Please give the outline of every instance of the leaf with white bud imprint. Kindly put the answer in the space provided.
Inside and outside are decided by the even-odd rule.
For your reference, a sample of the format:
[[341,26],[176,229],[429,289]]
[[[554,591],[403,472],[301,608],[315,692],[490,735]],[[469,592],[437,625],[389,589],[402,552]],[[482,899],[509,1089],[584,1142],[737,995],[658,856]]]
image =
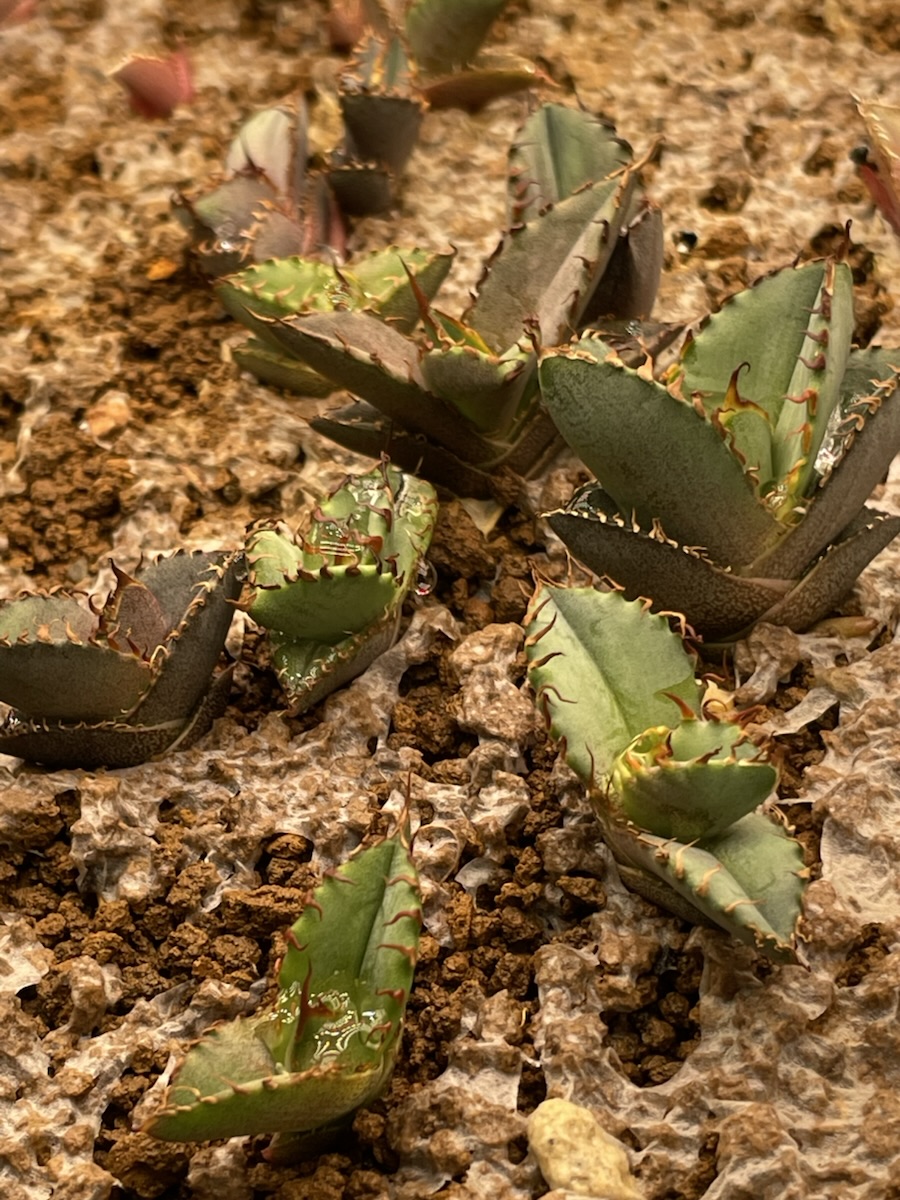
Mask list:
[[302,914],[288,935],[288,947],[278,974],[279,991],[274,1010],[215,1027],[189,1050],[174,1074],[161,1109],[142,1131],[166,1141],[198,1141],[256,1134],[298,1134],[349,1119],[355,1109],[374,1100],[386,1086],[399,1050],[406,1004],[412,984],[421,924],[421,902],[417,874],[410,855],[407,834],[399,833],[356,853],[311,893]]
[[777,784],[777,770],[735,722],[707,718],[692,661],[665,618],[615,592],[540,584],[525,620],[529,678],[552,737],[561,742],[566,760],[587,786],[605,837],[627,885],[687,919],[715,924],[777,961],[796,961],[796,927],[806,880],[802,851],[778,817],[761,810]]
[[116,568],[117,587],[100,609],[64,592],[28,595],[0,604],[0,699],[13,707],[0,729],[0,752],[49,766],[120,767],[134,765],[179,746],[185,748],[202,735],[225,707],[231,678],[229,669],[210,679],[222,650],[241,585],[239,557],[228,553],[181,552],[141,567],[133,578]]
[[864,506],[900,446],[900,351],[851,349],[853,305],[850,269],[845,263],[823,259],[777,271],[732,298],[686,338],[679,361],[657,380],[648,365],[630,369],[602,338],[589,337],[544,353],[539,370],[542,397],[562,435],[598,478],[576,493],[566,508],[548,514],[551,526],[585,565],[619,585],[629,597],[648,596],[656,609],[680,612],[708,641],[735,640],[761,620],[802,630],[824,616],[843,598],[867,563],[900,532],[900,519]]
[[349,477],[317,508],[307,529],[296,538],[282,525],[261,524],[251,531],[247,542],[248,597],[244,604],[253,619],[268,630],[276,674],[295,712],[303,711],[358,675],[395,640],[404,598],[415,581],[430,540],[437,512],[437,499],[430,485],[385,465],[366,475]]

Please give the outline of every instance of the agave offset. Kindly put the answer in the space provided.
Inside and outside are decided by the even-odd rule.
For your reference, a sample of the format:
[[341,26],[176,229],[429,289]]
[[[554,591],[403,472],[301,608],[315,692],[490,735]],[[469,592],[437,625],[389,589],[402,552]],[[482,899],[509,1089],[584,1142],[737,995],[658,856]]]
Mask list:
[[385,455],[457,495],[485,498],[504,493],[510,476],[533,476],[553,457],[560,443],[555,429],[542,409],[536,386],[534,340],[552,344],[599,313],[625,319],[648,314],[655,295],[662,259],[660,214],[642,199],[630,148],[608,126],[586,113],[558,105],[544,105],[527,121],[512,149],[509,194],[510,232],[487,263],[475,299],[460,320],[434,309],[416,271],[414,253],[392,252],[406,267],[422,318],[422,333],[411,333],[373,304],[361,305],[352,299],[330,306],[304,301],[291,315],[275,314],[248,294],[247,279],[239,275],[227,281],[232,312],[286,359],[294,358],[302,375],[311,370],[355,394],[364,403],[312,423],[314,428],[351,449],[373,456]]
[[288,947],[278,973],[278,996],[273,1010],[214,1027],[190,1048],[173,1075],[161,1109],[143,1126],[143,1132],[165,1141],[200,1141],[255,1134],[281,1134],[274,1152],[283,1160],[300,1141],[292,1136],[345,1123],[356,1109],[373,1101],[386,1086],[399,1050],[405,1009],[413,978],[421,923],[421,902],[418,881],[405,832],[369,845],[332,873],[309,895],[301,916],[288,934]]
[[796,959],[795,935],[806,878],[801,847],[788,833],[777,812],[762,808],[777,784],[777,771],[761,748],[745,736],[740,723],[706,714],[691,658],[665,618],[615,592],[542,584],[536,592],[525,621],[529,678],[552,736],[562,743],[567,762],[586,785],[606,839],[627,885],[683,917],[718,925],[777,961]]
[[255,621],[267,629],[276,673],[295,713],[305,710],[362,672],[396,637],[404,598],[413,584],[429,543],[437,513],[437,501],[432,487],[387,465],[365,475],[347,478],[315,511],[307,528],[296,538],[282,525],[260,524],[252,530],[247,540],[248,596],[243,605]]
[[240,591],[239,557],[233,553],[178,553],[143,566],[133,577],[114,567],[118,586],[100,608],[64,592],[28,595],[0,604],[0,700],[13,707],[0,729],[0,752],[54,767],[126,767],[196,741],[225,708],[231,677],[230,669],[213,676],[234,612],[234,603]]
[[543,400],[562,434],[597,477],[563,509],[549,514],[550,524],[582,563],[621,586],[629,597],[647,596],[657,609],[682,612],[695,629],[713,642],[737,639],[762,620],[802,630],[826,615],[845,596],[866,564],[900,532],[900,519],[864,505],[900,447],[899,351],[852,349],[853,301],[850,268],[843,262],[819,260],[777,271],[730,300],[686,337],[679,360],[657,380],[649,362],[636,370],[626,366],[605,341],[591,336],[545,353],[539,369]]

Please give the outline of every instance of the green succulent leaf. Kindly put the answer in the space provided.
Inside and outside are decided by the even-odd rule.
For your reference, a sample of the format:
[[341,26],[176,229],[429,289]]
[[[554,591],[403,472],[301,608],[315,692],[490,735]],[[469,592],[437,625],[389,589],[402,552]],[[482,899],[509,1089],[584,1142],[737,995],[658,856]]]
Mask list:
[[673,729],[663,726],[651,728],[638,735],[618,757],[611,770],[611,783],[624,818],[663,837],[690,843],[722,832],[741,817],[761,806],[777,784],[777,771],[760,757],[759,748],[747,741],[735,723],[695,719],[684,721]]
[[[829,260],[818,260],[764,277],[751,289],[737,294],[706,322],[700,333],[687,342],[682,355],[682,390],[687,397],[697,395],[708,416],[716,413],[731,436],[733,450],[757,473],[759,494],[780,498],[775,511],[789,510],[795,496],[804,494],[813,474],[815,460],[831,414],[838,402],[853,331],[852,281],[849,266]],[[736,388],[726,387],[743,364],[748,364]]]
[[200,1141],[242,1135],[303,1132],[350,1117],[355,1109],[379,1096],[390,1076],[399,1046],[406,1003],[412,983],[422,917],[418,881],[405,835],[397,834],[358,853],[314,890],[291,932],[279,975],[279,993],[274,1011],[214,1028],[190,1050],[171,1081],[163,1107],[143,1129],[152,1136],[171,1141]]
[[692,846],[630,827],[617,826],[605,835],[622,867],[622,877],[634,890],[682,917],[716,925],[776,962],[797,962],[796,930],[808,877],[800,844],[788,835],[782,824],[762,813],[750,813],[719,835]]
[[560,104],[544,104],[525,122],[510,151],[509,225],[514,225],[534,219],[548,206],[556,204],[585,187],[625,170],[633,162],[633,153],[629,144],[616,136],[614,128],[603,120],[581,110]]
[[598,478],[624,518],[633,515],[639,527],[648,530],[661,522],[667,536],[684,546],[703,548],[715,561],[736,564],[751,561],[778,537],[778,525],[774,516],[757,497],[741,461],[731,453],[720,432],[690,404],[640,370],[629,369],[600,340],[588,337],[564,349],[547,353],[540,362],[539,377],[543,400],[563,436]]
[[406,36],[413,56],[425,71],[432,73],[450,70],[466,64],[475,56],[494,21],[506,6],[509,0],[413,0],[405,20]]
[[538,704],[548,721],[552,737],[565,742],[567,761],[586,784],[597,787],[610,773],[615,759],[632,740],[650,727],[675,724],[681,712],[674,696],[690,709],[699,713],[700,691],[694,677],[692,661],[662,616],[649,616],[639,602],[626,602],[616,593],[599,593],[590,588],[571,588],[543,583],[536,593],[526,620],[526,650],[529,662],[529,675]]
[[578,327],[581,311],[595,288],[615,248],[621,213],[634,186],[634,176],[625,175],[597,182],[564,199],[525,226],[514,228],[486,266],[475,301],[464,318],[495,351],[502,352],[521,338],[526,321],[533,323],[542,344],[555,345],[569,328]]

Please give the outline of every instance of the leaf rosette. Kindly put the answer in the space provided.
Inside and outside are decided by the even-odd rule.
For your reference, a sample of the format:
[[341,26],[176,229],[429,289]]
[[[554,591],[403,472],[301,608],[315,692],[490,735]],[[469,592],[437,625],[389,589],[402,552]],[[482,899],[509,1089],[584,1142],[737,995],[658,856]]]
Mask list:
[[437,499],[431,486],[386,464],[367,475],[349,477],[317,507],[305,531],[295,537],[284,525],[263,523],[251,530],[247,543],[248,593],[243,604],[253,619],[268,630],[274,668],[295,713],[305,710],[359,674],[393,643],[398,629],[403,601],[415,581],[430,540],[437,511]]
[[648,596],[657,609],[683,612],[692,626],[710,640],[734,640],[761,620],[802,630],[827,614],[846,594],[865,565],[900,532],[900,519],[864,506],[900,446],[900,403],[896,398],[900,352],[852,349],[853,303],[850,270],[846,264],[822,259],[779,271],[734,297],[685,340],[678,363],[656,379],[649,366],[629,368],[604,340],[590,336],[544,354],[539,370],[543,400],[563,436],[598,478],[548,517],[552,527],[587,567],[623,587],[627,596]]
[[51,766],[129,767],[177,747],[185,748],[206,732],[227,701],[231,672],[227,669],[213,676],[234,612],[234,603],[240,591],[240,561],[236,553],[177,553],[141,567],[132,578],[116,567],[117,587],[100,608],[64,592],[28,595],[0,604],[0,699],[13,708],[0,729],[0,752]]
[[701,689],[694,676],[694,663],[664,617],[617,593],[542,584],[535,594],[525,621],[529,677],[552,737],[561,742],[567,762],[587,786],[607,842],[629,887],[688,919],[718,925],[777,961],[796,959],[796,930],[806,878],[802,850],[767,803],[777,783],[777,770],[736,722],[708,718],[703,709]]

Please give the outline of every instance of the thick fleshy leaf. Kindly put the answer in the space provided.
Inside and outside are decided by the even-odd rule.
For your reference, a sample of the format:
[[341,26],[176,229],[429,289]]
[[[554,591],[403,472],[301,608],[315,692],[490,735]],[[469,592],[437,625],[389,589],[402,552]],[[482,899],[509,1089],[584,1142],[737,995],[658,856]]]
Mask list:
[[29,596],[0,604],[0,699],[27,717],[55,720],[65,718],[72,721],[99,722],[112,716],[124,717],[134,709],[153,680],[154,672],[147,658],[96,642],[98,619],[74,598],[59,594],[48,596]]
[[[821,478],[806,507],[805,516],[790,529],[779,543],[754,566],[755,571],[783,577],[796,577],[834,540],[860,510],[876,485],[885,475],[900,445],[900,351],[878,351],[853,352],[846,378],[839,422],[833,421],[819,452],[818,463]],[[889,367],[887,359],[897,364],[896,368]]]
[[754,559],[779,536],[779,524],[755,495],[752,483],[716,428],[693,407],[639,370],[627,369],[599,340],[586,338],[571,347],[545,353],[538,368],[543,400],[566,441],[573,447],[623,513],[632,514],[639,526],[647,530],[662,521],[667,536],[686,546],[705,549],[714,560],[736,566]]
[[577,492],[566,508],[546,514],[550,525],[578,560],[599,576],[614,582],[629,599],[648,598],[656,610],[689,614],[695,630],[714,642],[750,625],[782,599],[790,589],[790,581],[743,577],[714,564],[703,552],[684,548],[668,538],[658,523],[645,532],[620,515],[613,501],[594,483]]
[[[818,260],[790,269],[776,271],[730,299],[721,309],[706,320],[698,334],[688,340],[682,355],[682,391],[686,398],[697,393],[708,416],[716,413],[730,433],[735,450],[757,474],[760,494],[770,495],[776,512],[790,507],[804,493],[813,474],[815,460],[830,414],[838,403],[853,330],[852,282],[849,266],[829,260]],[[757,440],[760,428],[768,433],[771,454],[760,455]],[[736,404],[744,420],[729,420],[729,400]],[[744,363],[736,396],[728,388]]]
[[652,311],[658,289],[665,257],[662,214],[659,208],[644,201],[633,218],[621,230],[614,250],[581,318],[583,324],[592,325],[610,318],[629,323],[646,319]]
[[796,962],[795,937],[806,881],[802,849],[778,822],[760,813],[750,813],[722,834],[691,846],[625,826],[610,827],[605,833],[617,857],[637,870],[622,873],[628,884],[648,898],[683,915],[708,920],[778,962]]
[[382,412],[410,429],[424,434],[466,457],[475,452],[482,461],[491,457],[490,447],[475,440],[465,421],[450,406],[428,392],[420,366],[420,353],[417,345],[372,315],[349,312],[337,312],[332,314],[309,314],[271,324],[271,334],[285,350],[294,354],[313,369],[372,404]]
[[391,611],[382,620],[376,620],[358,632],[334,643],[316,642],[306,638],[290,638],[272,629],[269,634],[273,665],[279,682],[295,715],[305,712],[333,692],[349,683],[363,672],[383,653],[390,648],[396,638],[399,625],[399,612]]
[[651,728],[636,737],[616,760],[610,773],[616,801],[625,819],[660,836],[690,843],[719,834],[765,801],[777,785],[777,772],[771,764],[762,760],[758,747],[746,740],[739,726],[729,722],[687,719],[673,729],[662,727]]
[[[797,584],[769,610],[756,618],[801,631],[828,615],[848,594],[864,569],[900,532],[900,517],[886,514],[865,507],[811,568],[804,573]],[[737,631],[736,636],[742,636],[747,630]]]
[[393,642],[404,598],[417,577],[417,569],[430,541],[438,503],[430,485],[384,465],[369,474],[349,478],[316,508],[313,520],[303,534],[295,538],[281,526],[260,526],[248,536],[249,596],[245,605],[253,618],[272,632],[273,663],[293,709],[301,711],[360,673]]
[[586,186],[600,181],[630,165],[634,155],[629,144],[616,136],[613,125],[582,110],[559,104],[544,104],[525,122],[510,151],[509,225],[514,225],[534,219],[549,205],[554,205]]
[[544,583],[537,589],[525,620],[529,677],[553,737],[564,741],[567,762],[586,783],[597,786],[610,773],[614,760],[633,739],[651,726],[676,724],[681,714],[673,695],[690,708],[699,713],[700,692],[693,675],[693,664],[678,638],[673,637],[665,618],[646,614],[641,603],[626,601],[617,593],[600,593],[591,588],[559,587]]
[[[368,404],[359,402],[338,410],[329,417],[314,417],[310,423],[314,430],[350,450],[374,458],[385,457],[403,470],[426,478],[450,494],[482,499],[494,496],[495,474],[491,464],[482,470],[434,442],[429,441],[422,436],[406,431],[382,416]],[[475,445],[476,457],[482,445],[479,438]]]
[[520,404],[525,383],[523,376],[530,356],[516,350],[501,357],[482,353],[473,347],[455,346],[438,348],[425,354],[422,360],[422,373],[429,390],[453,404],[472,424],[478,431],[488,437],[505,434]]
[[506,6],[509,0],[413,0],[406,15],[405,27],[406,35],[414,59],[426,71],[432,73],[449,70],[467,64],[478,51],[494,21]]
[[174,750],[187,749],[208,732],[214,720],[224,714],[230,691],[232,668],[226,668],[215,677],[194,711],[184,720],[163,721],[155,725],[107,721],[96,724],[24,719],[16,712],[10,713],[0,728],[0,752],[53,769],[66,768],[95,769],[101,767],[113,769],[135,766]]
[[231,143],[225,159],[225,170],[235,175],[250,173],[265,176],[278,195],[297,200],[303,191],[308,151],[306,103],[300,95],[298,106],[278,105],[261,110],[244,121]]
[[259,339],[251,337],[242,346],[236,347],[231,352],[234,360],[240,368],[253,374],[260,382],[269,386],[286,390],[301,396],[314,397],[326,397],[336,389],[333,383],[292,358],[273,349]]
[[167,1091],[164,1107],[144,1127],[146,1133],[165,1140],[197,1141],[248,1134],[306,1131],[350,1116],[355,1108],[374,1099],[386,1084],[399,1046],[405,1007],[413,977],[421,919],[418,883],[405,836],[397,835],[365,849],[324,880],[312,895],[289,936],[289,947],[279,972],[279,996],[274,1012],[216,1027],[189,1051]]
[[165,644],[164,662],[158,667],[152,686],[134,711],[133,723],[149,726],[170,722],[184,723],[196,709],[209,685],[210,676],[217,662],[234,615],[235,603],[241,591],[242,566],[236,554],[195,552],[162,558],[143,569],[138,575],[158,598],[172,630]]
[[495,351],[502,352],[519,340],[526,324],[533,324],[543,345],[557,344],[568,330],[577,327],[582,313],[616,246],[622,210],[626,205],[635,179],[627,174],[597,183],[563,200],[531,223],[512,230],[487,264],[475,300],[464,318]]
[[538,86],[550,88],[557,86],[552,78],[528,60],[516,54],[481,54],[475,63],[464,70],[446,75],[439,74],[420,81],[420,91],[430,109],[439,110],[453,107],[472,112],[478,111],[493,100]]

